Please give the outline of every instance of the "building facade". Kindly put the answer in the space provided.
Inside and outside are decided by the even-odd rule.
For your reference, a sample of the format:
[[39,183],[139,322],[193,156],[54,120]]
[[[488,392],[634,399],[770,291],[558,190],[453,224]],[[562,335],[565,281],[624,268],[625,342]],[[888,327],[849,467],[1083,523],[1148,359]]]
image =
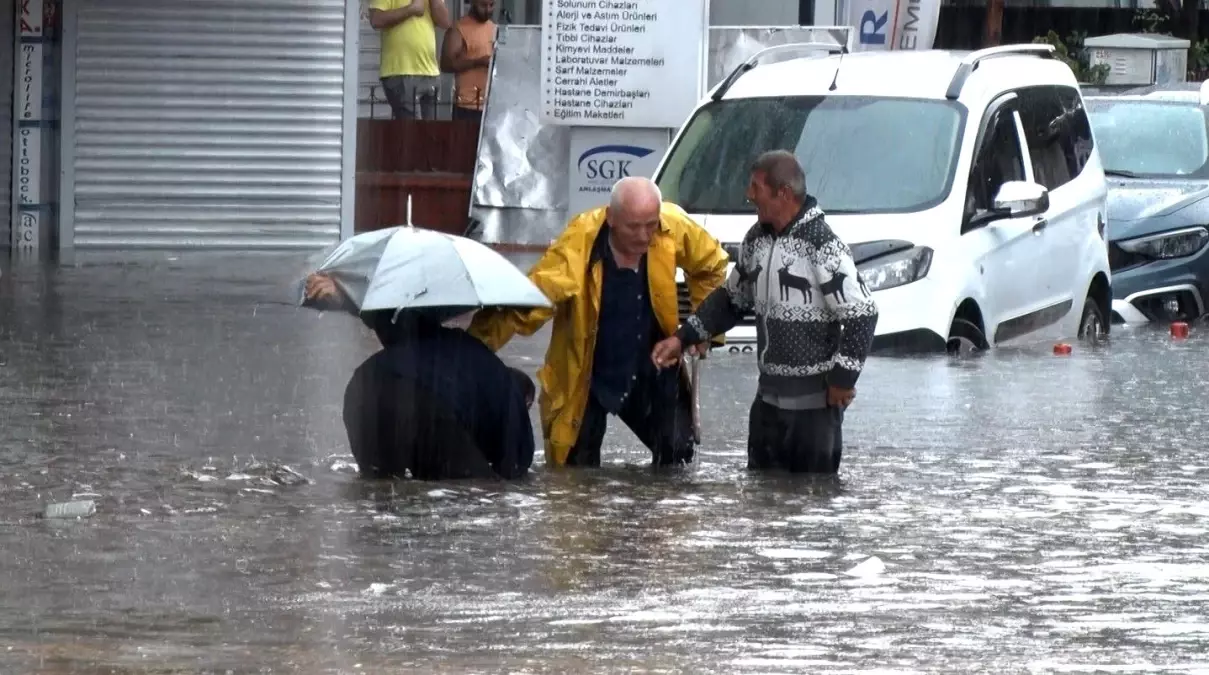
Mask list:
[[[11,238],[13,180],[13,137],[9,132],[13,129],[15,61],[18,45],[14,38],[12,48],[0,48],[0,252],[10,246]],[[6,2],[0,2],[0,36],[16,36],[14,25],[16,17],[16,0],[10,0]]]
[[[0,126],[13,132],[0,146],[0,214],[0,246],[27,253],[100,249],[179,248],[280,249],[321,247],[353,232],[357,118],[390,117],[377,81],[378,37],[366,20],[365,0],[0,0],[0,34],[14,36],[13,49],[0,49]],[[712,0],[712,25],[835,25],[844,12],[844,0]],[[1009,41],[1028,40],[1067,6],[1092,4],[1103,9],[1076,10],[1119,14],[1126,23],[1136,9],[1154,5],[1152,0],[1037,0],[1025,4],[1008,0],[1004,36]],[[942,13],[938,48],[977,43],[983,0],[954,0]],[[537,23],[543,0],[498,0],[500,22]],[[465,12],[466,0],[447,0],[455,17]],[[1022,10],[1042,16],[1017,22],[1013,13]],[[1060,24],[1086,25],[1082,15]]]

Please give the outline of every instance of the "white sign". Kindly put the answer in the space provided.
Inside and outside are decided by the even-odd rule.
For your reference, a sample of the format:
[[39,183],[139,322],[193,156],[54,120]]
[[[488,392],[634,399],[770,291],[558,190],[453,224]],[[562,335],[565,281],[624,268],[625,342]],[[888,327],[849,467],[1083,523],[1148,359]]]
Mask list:
[[43,33],[43,23],[44,13],[43,0],[19,0],[19,35],[23,37],[41,37]]
[[43,51],[43,44],[22,44],[20,60],[18,67],[17,97],[16,118],[23,121],[38,120],[42,119]]
[[707,0],[546,0],[541,33],[541,122],[548,124],[621,127],[677,128],[688,118],[699,99],[707,25]]
[[15,152],[17,203],[23,205],[31,205],[40,204],[42,196],[40,182],[42,167],[42,132],[40,128],[24,127],[19,130],[17,137]]
[[612,187],[619,179],[629,176],[653,177],[654,172],[670,143],[670,135],[667,129],[625,129],[590,127],[573,127],[570,135],[568,216],[594,208],[607,205]]
[[17,226],[13,233],[13,244],[18,253],[26,254],[36,252],[38,248],[38,238],[40,229],[38,212],[31,210],[21,210],[18,215]]
[[848,0],[848,25],[855,26],[857,39],[855,51],[896,50],[932,50],[938,28],[941,0]]

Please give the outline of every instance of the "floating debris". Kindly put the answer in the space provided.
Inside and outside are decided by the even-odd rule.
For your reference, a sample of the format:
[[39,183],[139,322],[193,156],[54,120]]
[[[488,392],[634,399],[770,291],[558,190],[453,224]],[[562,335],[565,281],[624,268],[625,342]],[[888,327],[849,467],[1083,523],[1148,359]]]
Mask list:
[[363,592],[369,595],[377,596],[381,596],[393,587],[393,584],[381,583],[370,583],[370,586]]
[[358,470],[357,464],[353,461],[339,459],[332,461],[328,469],[333,472],[344,473],[356,473]]
[[292,486],[312,483],[311,480],[287,465],[280,465],[270,468],[267,472],[266,478],[275,483],[284,486]]
[[90,517],[96,513],[96,505],[94,501],[90,500],[76,501],[50,504],[46,506],[42,516],[47,519],[66,519]]
[[876,556],[871,556],[862,562],[845,572],[846,575],[854,577],[867,577],[880,575],[886,571],[886,567],[883,561]]

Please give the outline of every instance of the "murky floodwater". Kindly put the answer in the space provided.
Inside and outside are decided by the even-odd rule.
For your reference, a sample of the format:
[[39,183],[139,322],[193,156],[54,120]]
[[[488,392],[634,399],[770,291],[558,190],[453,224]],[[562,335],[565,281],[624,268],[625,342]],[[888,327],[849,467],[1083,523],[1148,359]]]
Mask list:
[[[369,484],[356,479],[339,417],[344,384],[352,368],[376,347],[355,319],[257,302],[285,298],[299,258],[157,258],[139,264],[5,270],[0,285],[0,672],[591,672],[940,672],[1189,671],[1209,662],[1209,460],[1207,325],[1179,344],[1157,329],[1118,334],[1107,349],[1055,359],[1046,347],[1013,349],[964,363],[935,359],[872,359],[848,419],[845,463],[839,484],[750,475],[744,471],[746,415],[755,384],[753,355],[716,354],[705,371],[706,440],[697,467],[658,475],[645,468],[646,452],[620,424],[607,441],[607,469],[536,474],[523,485]],[[34,517],[46,503],[94,494],[99,512],[85,521],[48,521]],[[507,348],[507,360],[534,370],[545,346],[543,334]]]

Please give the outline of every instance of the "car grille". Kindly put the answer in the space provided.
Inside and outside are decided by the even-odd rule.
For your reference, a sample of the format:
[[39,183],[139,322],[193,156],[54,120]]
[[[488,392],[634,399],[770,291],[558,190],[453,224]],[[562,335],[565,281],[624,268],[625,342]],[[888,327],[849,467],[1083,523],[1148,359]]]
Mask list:
[[1108,259],[1111,273],[1137,266],[1146,263],[1149,259],[1140,255],[1128,252],[1121,248],[1115,243],[1109,243],[1108,250]]

